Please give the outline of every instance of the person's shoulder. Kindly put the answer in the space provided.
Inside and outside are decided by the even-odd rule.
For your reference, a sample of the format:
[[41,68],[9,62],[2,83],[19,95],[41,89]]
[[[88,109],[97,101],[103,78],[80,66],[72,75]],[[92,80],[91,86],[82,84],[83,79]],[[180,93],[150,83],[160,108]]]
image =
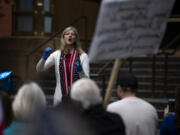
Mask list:
[[107,106],[107,110],[113,110],[118,107],[119,107],[120,103],[121,105],[122,100],[119,100],[111,103]]
[[164,125],[168,125],[172,126],[175,122],[176,117],[174,116],[176,115],[168,114],[167,116],[163,118],[162,122]]
[[155,109],[155,108],[148,100],[140,98],[136,98],[139,99],[142,103],[143,104],[150,107],[151,108]]
[[88,57],[88,54],[84,52],[80,54],[80,57]]
[[21,122],[15,122],[13,121],[10,126],[3,131],[3,134],[6,135],[12,135],[16,132],[19,131],[19,130],[24,128],[25,124]]
[[54,54],[61,53],[61,50],[57,49],[59,50],[56,50],[53,52]]
[[84,52],[80,54],[80,59],[83,60],[88,60],[88,56],[87,53]]
[[154,114],[154,116],[158,117],[157,111],[155,107],[149,102],[151,101],[147,101],[149,100],[139,98],[139,102],[140,100],[139,104],[141,104],[144,109],[149,110],[147,111],[151,114]]
[[108,116],[112,119],[114,119],[119,120],[117,119],[122,120],[120,115],[116,114],[118,113],[106,111],[107,115]]
[[61,50],[55,50],[55,51],[51,53],[51,55],[56,56],[60,54],[61,52]]
[[176,116],[173,114],[169,114],[163,119],[165,120],[169,120],[167,121],[171,120],[175,120]]

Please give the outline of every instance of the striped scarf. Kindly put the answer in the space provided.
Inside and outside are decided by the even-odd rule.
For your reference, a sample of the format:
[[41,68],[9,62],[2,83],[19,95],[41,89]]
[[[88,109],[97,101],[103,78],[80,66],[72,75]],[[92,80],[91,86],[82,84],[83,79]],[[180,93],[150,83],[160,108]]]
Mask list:
[[78,53],[76,49],[73,49],[73,50],[70,60],[69,64],[70,78],[70,84],[68,85],[67,71],[66,62],[66,57],[64,53],[62,51],[60,58],[59,71],[60,69],[59,73],[60,71],[60,78],[62,79],[60,79],[62,94],[64,96],[69,96],[71,87],[73,82],[79,79],[80,78],[78,73],[75,68],[75,62],[78,62],[76,61],[80,62],[80,58]]

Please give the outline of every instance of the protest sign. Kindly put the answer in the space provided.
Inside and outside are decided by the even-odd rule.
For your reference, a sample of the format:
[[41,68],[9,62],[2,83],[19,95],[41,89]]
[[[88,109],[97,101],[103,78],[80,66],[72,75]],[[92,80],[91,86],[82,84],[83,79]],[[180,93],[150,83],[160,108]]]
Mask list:
[[94,36],[91,45],[90,49],[89,54],[90,61],[97,60],[106,60],[118,58],[124,58],[142,55],[151,54],[157,54],[162,39],[164,34],[168,18],[173,6],[174,0],[102,0],[101,6],[98,19]]

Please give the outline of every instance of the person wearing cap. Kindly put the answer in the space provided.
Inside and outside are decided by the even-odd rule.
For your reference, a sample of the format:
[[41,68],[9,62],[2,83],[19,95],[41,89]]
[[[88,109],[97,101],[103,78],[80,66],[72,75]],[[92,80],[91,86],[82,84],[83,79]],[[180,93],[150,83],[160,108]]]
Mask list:
[[83,77],[89,77],[89,62],[88,55],[83,51],[81,47],[77,30],[75,27],[70,26],[70,27],[65,28],[61,35],[60,42],[60,49],[56,50],[55,52],[51,53],[51,48],[49,48],[49,47],[45,49],[42,57],[39,61],[36,67],[37,72],[41,72],[46,70],[55,65],[56,85],[54,97],[54,105],[56,105],[61,102],[65,102],[69,101],[69,96],[72,83],[79,79]]
[[120,73],[117,82],[117,93],[121,100],[110,103],[107,107],[107,109],[109,112],[113,112],[119,114],[122,118],[125,124],[126,128],[126,135],[156,135],[158,119],[157,111],[156,110],[151,104],[146,101],[142,99],[137,97],[136,94],[138,87],[138,83],[137,79],[133,73]]

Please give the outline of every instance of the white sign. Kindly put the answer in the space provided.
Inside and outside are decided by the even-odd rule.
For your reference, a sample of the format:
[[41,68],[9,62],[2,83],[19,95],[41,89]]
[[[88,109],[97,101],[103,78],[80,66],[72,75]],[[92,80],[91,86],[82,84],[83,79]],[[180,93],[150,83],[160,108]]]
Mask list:
[[157,53],[162,39],[164,34],[168,18],[174,2],[174,0],[102,0],[101,6],[94,36],[91,45],[90,49],[89,54],[90,61],[97,60],[105,60],[119,58],[124,58],[148,54],[153,54]]

